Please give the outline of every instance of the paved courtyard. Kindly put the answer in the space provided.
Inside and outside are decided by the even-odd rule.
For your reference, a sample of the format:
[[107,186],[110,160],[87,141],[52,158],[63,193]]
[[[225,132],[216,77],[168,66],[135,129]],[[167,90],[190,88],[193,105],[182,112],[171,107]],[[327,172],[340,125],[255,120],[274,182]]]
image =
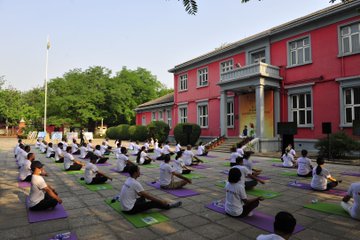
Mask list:
[[[37,154],[37,159],[46,164],[45,168],[50,175],[44,179],[55,187],[63,201],[63,205],[68,214],[67,218],[36,223],[28,223],[27,214],[24,203],[30,189],[18,187],[17,182],[18,170],[13,155],[13,147],[16,143],[16,139],[6,139],[0,138],[0,239],[48,239],[55,234],[70,231],[76,233],[78,239],[122,239],[126,240],[177,239],[219,239],[223,240],[242,239],[254,239],[264,231],[225,215],[214,212],[204,207],[207,203],[224,198],[224,190],[214,185],[227,177],[219,171],[227,169],[224,165],[224,159],[229,157],[229,154],[209,153],[217,158],[204,158],[208,161],[209,168],[196,170],[198,174],[204,175],[204,178],[194,179],[192,184],[185,187],[199,191],[200,195],[180,199],[183,203],[182,207],[166,211],[158,210],[164,215],[168,217],[168,221],[143,228],[136,228],[106,204],[104,200],[115,195],[119,192],[126,177],[110,171],[111,166],[98,167],[115,179],[110,183],[114,189],[97,191],[91,191],[81,185],[76,181],[81,175],[68,175],[43,155]],[[282,210],[292,212],[298,223],[306,229],[294,235],[291,239],[360,239],[360,221],[355,221],[350,218],[319,212],[302,207],[315,199],[321,202],[339,203],[342,197],[287,187],[288,182],[295,180],[309,182],[310,179],[302,180],[296,177],[285,176],[281,174],[287,169],[272,167],[272,159],[252,156],[252,160],[257,160],[256,167],[263,170],[262,175],[272,178],[265,184],[256,188],[279,192],[281,196],[271,199],[267,199],[260,203],[258,210],[269,215],[273,215]],[[180,200],[174,196],[148,186],[144,183],[158,179],[159,172],[157,168],[141,168],[142,175],[139,179],[146,190],[159,197],[172,200]],[[335,178],[344,179],[338,188],[346,190],[351,182],[360,181],[359,177],[345,176],[339,174],[344,171],[360,172],[360,167],[327,164],[327,167]],[[115,161],[113,157],[108,161],[114,165]]]

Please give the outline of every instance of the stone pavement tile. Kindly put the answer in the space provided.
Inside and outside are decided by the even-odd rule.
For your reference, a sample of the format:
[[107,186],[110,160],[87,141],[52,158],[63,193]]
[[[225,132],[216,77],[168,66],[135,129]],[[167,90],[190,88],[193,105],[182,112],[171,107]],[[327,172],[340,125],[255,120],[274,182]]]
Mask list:
[[160,236],[165,236],[171,234],[173,234],[179,231],[183,231],[185,227],[181,225],[176,223],[176,222],[167,221],[157,224],[156,224],[149,226],[149,229],[153,232]]
[[161,237],[150,230],[151,229],[145,228],[136,228],[136,229],[125,231],[118,233],[116,233],[117,236],[124,240],[149,240],[158,239]]
[[[310,228],[311,229],[316,231],[321,232],[332,235],[333,236],[338,236],[340,239],[343,235],[344,237],[348,231],[348,228],[346,228],[340,225],[334,224],[330,222],[327,221],[327,219],[323,219],[325,220],[315,222]],[[360,239],[360,236],[359,237]]]
[[182,224],[183,225],[188,228],[192,228],[204,225],[209,223],[209,221],[207,219],[200,217],[196,215],[192,215],[191,217],[186,216],[176,219],[176,222],[178,222]]
[[25,227],[20,227],[10,228],[12,229],[1,230],[0,233],[1,239],[11,240],[14,239],[22,239],[31,237],[31,232],[27,226],[23,226]]
[[[295,238],[309,240],[325,240],[323,239],[329,240],[331,240],[340,239],[336,236],[331,236],[333,235],[323,233],[316,230],[309,229],[305,229],[305,230],[293,235]],[[328,228],[325,226],[323,226],[324,230]]]
[[115,233],[119,235],[120,234],[124,231],[129,230],[135,229],[134,226],[125,219],[119,214],[118,213],[118,217],[116,220],[108,222],[107,223],[108,228],[112,230]]
[[94,208],[95,208],[99,205],[106,205],[106,203],[105,203],[103,198],[100,198],[98,195],[97,197],[92,199],[86,200],[83,202],[88,206]]
[[184,204],[182,207],[187,210],[195,214],[196,214],[206,211],[205,206],[204,208],[205,203],[201,203],[193,202],[194,203],[190,205]]
[[167,211],[164,211],[161,213],[171,219],[174,219],[185,216],[192,215],[193,213],[181,207],[177,208],[174,208]]
[[240,233],[241,233],[251,239],[256,239],[257,236],[261,234],[269,234],[263,230],[253,227],[250,228],[248,228],[240,231]]
[[[95,207],[97,208],[91,208],[91,210],[97,217],[100,221],[107,222],[118,219],[119,218],[119,214],[113,210],[112,209],[108,209],[106,210],[102,209],[100,205],[98,206]],[[108,207],[107,204],[106,207]]]
[[[349,217],[349,218],[341,216],[335,215],[331,215],[326,218],[327,222],[328,220],[332,224],[340,225],[349,229],[358,230],[360,230],[360,221],[355,220]],[[360,240],[360,237],[359,238]]]
[[71,230],[71,232],[75,232],[79,240],[84,239],[94,239],[94,240],[98,239],[98,240],[102,239],[106,240],[107,239],[103,237],[109,234],[112,234],[111,230],[103,224],[86,224],[86,225],[79,227],[73,227]]
[[69,229],[69,223],[66,217],[63,219],[57,219],[49,221],[39,222],[30,224],[29,229],[31,229],[31,231],[33,235],[38,235],[50,232],[60,231],[64,231],[68,229]]
[[202,240],[209,239],[202,236],[201,236],[194,232],[190,230],[186,230],[184,231],[180,231],[174,234],[169,235],[164,238],[164,239],[169,240]]
[[68,209],[66,209],[66,210],[68,214],[68,218],[76,218],[82,216],[82,217],[86,217],[86,215],[90,215],[93,214],[91,210],[89,208],[83,207],[82,208]]
[[85,226],[90,226],[98,224],[102,223],[101,222],[97,217],[97,216],[93,214],[91,215],[86,215],[85,217],[83,216],[78,217],[69,219],[69,223],[72,228],[75,228]]
[[[3,228],[4,230],[12,228],[17,227],[25,226],[29,224],[28,220],[26,216],[27,215],[19,216],[15,215],[15,217],[12,213],[12,215],[9,215],[9,218],[5,218],[4,215],[1,216],[0,221],[0,232]],[[10,219],[12,220],[9,220]]]
[[198,214],[200,216],[206,218],[211,221],[216,221],[226,218],[227,216],[223,214],[215,212],[215,211],[210,210],[206,208],[205,211]]
[[212,239],[217,239],[221,237],[223,237],[230,234],[231,232],[231,230],[213,223],[214,224],[208,224],[192,229],[195,232],[201,235],[202,236]]
[[118,195],[120,191],[115,189],[110,189],[108,190],[104,190],[98,191],[98,193],[101,197],[106,198],[111,198],[117,195],[117,193]]
[[225,215],[223,215],[227,217],[225,218],[215,222],[225,227],[234,231],[236,231],[240,232],[252,226],[248,224],[240,221],[235,218],[233,218]]
[[310,209],[304,208],[299,210],[295,213],[302,215],[315,219],[316,220],[320,220],[325,219],[331,214],[324,213],[317,211],[312,210]]
[[249,238],[239,232],[235,232],[233,233],[221,238],[218,239],[220,240],[249,240],[254,238]]

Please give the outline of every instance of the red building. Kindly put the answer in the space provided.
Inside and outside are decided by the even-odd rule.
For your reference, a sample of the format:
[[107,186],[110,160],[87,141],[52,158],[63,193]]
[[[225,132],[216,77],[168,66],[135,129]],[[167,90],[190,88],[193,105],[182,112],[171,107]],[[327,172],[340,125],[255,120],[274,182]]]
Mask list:
[[[298,133],[295,137],[296,146],[311,149],[318,138],[325,137],[322,133],[322,122],[332,122],[332,132],[344,130],[351,136],[353,120],[360,120],[360,1],[352,1],[344,4],[338,4],[295,20],[286,23],[220,48],[180,64],[169,70],[174,76],[174,101],[172,106],[166,105],[167,109],[172,109],[171,126],[181,122],[197,122],[202,128],[202,137],[207,138],[223,135],[236,137],[241,133],[244,126],[254,125],[256,134],[260,141],[262,151],[278,149],[277,122],[297,122]],[[140,106],[137,110],[137,124],[143,123],[140,119],[148,119],[150,112]],[[164,109],[152,104],[152,120]]]

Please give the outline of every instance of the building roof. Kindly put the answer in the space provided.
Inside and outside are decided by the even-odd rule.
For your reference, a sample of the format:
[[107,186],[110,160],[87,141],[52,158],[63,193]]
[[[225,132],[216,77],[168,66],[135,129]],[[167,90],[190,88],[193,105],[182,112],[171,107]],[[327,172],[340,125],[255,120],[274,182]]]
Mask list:
[[144,103],[138,106],[137,107],[135,110],[136,111],[142,110],[154,107],[157,107],[165,105],[172,105],[174,102],[174,92],[172,92],[156,99],[154,99],[150,101]]
[[174,73],[185,68],[190,66],[195,63],[202,61],[220,54],[225,53],[239,47],[249,43],[257,40],[275,35],[288,30],[308,23],[321,18],[337,13],[342,11],[360,6],[360,0],[349,0],[348,2],[340,3],[304,16],[272,28],[251,36],[229,44],[202,55],[180,64],[169,70],[170,73]]

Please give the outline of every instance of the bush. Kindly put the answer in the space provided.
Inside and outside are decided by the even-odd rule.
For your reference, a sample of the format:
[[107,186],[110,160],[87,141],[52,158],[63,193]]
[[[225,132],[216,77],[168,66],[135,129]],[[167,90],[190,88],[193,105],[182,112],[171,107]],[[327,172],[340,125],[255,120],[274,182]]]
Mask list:
[[111,139],[113,139],[128,140],[130,137],[129,132],[128,130],[130,126],[127,124],[122,124],[120,125],[115,127],[111,127],[107,129],[106,134],[107,137]]
[[108,129],[107,127],[106,133],[105,133],[108,138],[112,139],[116,139],[116,127],[109,127]]
[[[331,157],[335,159],[338,159],[343,158],[352,151],[359,150],[360,148],[360,144],[349,136],[348,136],[345,132],[341,131],[330,135],[330,147]],[[315,148],[319,150],[319,155],[322,156],[328,156],[329,146],[329,142],[327,137],[321,139],[315,144]]]
[[162,143],[166,141],[168,137],[170,129],[169,125],[166,123],[162,121],[153,121],[147,125],[148,133],[149,133],[149,137],[151,137],[154,139],[158,139],[159,142]]
[[148,137],[148,130],[146,126],[138,125],[134,125],[129,127],[129,131],[130,139],[134,140],[135,141],[145,141]]
[[[201,133],[201,129],[199,125],[191,123],[178,123],[174,129],[174,134],[175,140],[184,146],[190,144],[193,146],[195,145],[199,138]],[[190,142],[188,142],[187,135],[187,134],[183,132],[183,126],[186,126],[192,126],[192,131],[190,135]]]

